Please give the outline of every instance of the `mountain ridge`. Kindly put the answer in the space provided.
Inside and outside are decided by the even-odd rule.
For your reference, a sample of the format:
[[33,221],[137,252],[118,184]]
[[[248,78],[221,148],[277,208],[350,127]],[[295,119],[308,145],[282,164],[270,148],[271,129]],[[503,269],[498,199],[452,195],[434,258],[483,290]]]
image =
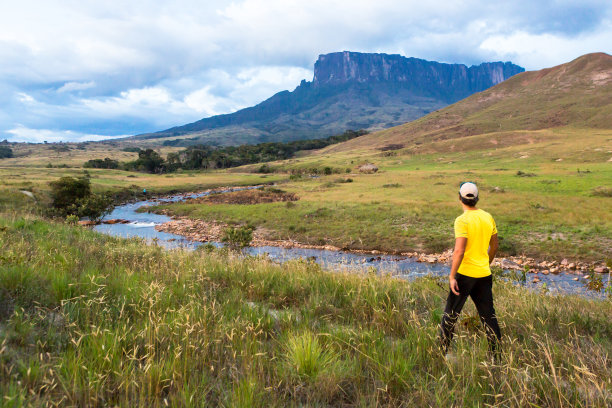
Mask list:
[[409,123],[370,134],[329,148],[325,152],[345,150],[367,146],[374,148],[390,144],[411,145],[409,144],[460,138],[483,134],[509,132],[524,130],[533,131],[568,126],[598,129],[612,129],[612,56],[604,53],[593,53],[581,56],[567,63],[536,71],[523,72],[493,87],[464,99],[454,104]]
[[[282,141],[324,137],[340,133],[348,129],[382,129],[410,121],[498,83],[525,69],[509,62],[490,62],[468,67],[462,64],[449,64],[396,55],[360,53],[345,51],[320,55],[316,62],[312,82],[304,80],[292,91],[282,91],[254,106],[232,113],[205,118],[195,122],[151,134],[137,135],[135,139],[150,139],[180,137],[188,137],[184,141],[178,140],[177,144],[184,145],[204,142],[224,144],[224,139],[240,143],[247,142]],[[190,135],[196,140],[188,140]]]

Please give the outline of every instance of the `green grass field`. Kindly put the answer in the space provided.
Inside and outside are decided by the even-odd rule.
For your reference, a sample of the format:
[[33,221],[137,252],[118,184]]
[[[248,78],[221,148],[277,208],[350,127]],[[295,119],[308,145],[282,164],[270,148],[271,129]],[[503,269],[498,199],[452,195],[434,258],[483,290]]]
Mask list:
[[502,325],[504,351],[499,365],[488,361],[485,342],[470,303],[464,311],[456,342],[456,361],[445,361],[437,352],[436,335],[446,292],[432,280],[423,279],[411,283],[387,277],[365,276],[323,272],[316,265],[298,260],[279,266],[265,259],[242,259],[222,253],[168,251],[133,240],[127,241],[99,235],[83,228],[51,223],[34,217],[4,216],[0,220],[0,243],[3,249],[0,261],[0,346],[0,406],[174,406],[282,407],[293,406],[523,406],[603,407],[612,404],[612,322],[612,303],[569,296],[547,296],[495,281],[496,309]]
[[[33,165],[23,166],[12,166],[0,161],[0,210],[14,209],[18,211],[35,210],[36,202],[44,203],[48,200],[48,194],[50,190],[49,182],[56,180],[64,176],[83,177],[86,171],[90,174],[92,190],[96,192],[106,192],[133,198],[144,198],[142,192],[145,187],[149,195],[196,191],[231,185],[251,185],[275,182],[286,179],[287,175],[265,175],[244,173],[210,172],[184,172],[159,175],[118,170],[71,168],[50,168]],[[36,201],[20,192],[21,190],[30,191],[36,196]]]
[[[179,203],[161,207],[174,214],[209,220],[254,224],[265,229],[271,239],[292,239],[311,244],[330,244],[349,249],[375,249],[387,251],[415,251],[438,252],[451,248],[453,241],[453,219],[462,212],[456,195],[459,182],[468,180],[477,182],[482,192],[480,206],[493,214],[498,224],[502,253],[508,255],[523,254],[539,258],[560,260],[565,257],[580,260],[601,261],[612,258],[612,184],[612,132],[566,129],[533,133],[499,147],[482,146],[477,136],[461,142],[468,148],[458,153],[451,148],[458,141],[447,141],[425,147],[418,153],[409,148],[391,152],[383,152],[373,149],[354,152],[322,152],[270,165],[281,172],[330,167],[339,173],[312,179],[308,177],[282,184],[281,188],[297,194],[301,199],[294,204],[276,203],[249,205],[218,205]],[[373,162],[381,169],[375,174],[346,174],[346,169],[356,173],[355,166],[365,162]],[[353,179],[350,183],[342,182],[347,178]]]

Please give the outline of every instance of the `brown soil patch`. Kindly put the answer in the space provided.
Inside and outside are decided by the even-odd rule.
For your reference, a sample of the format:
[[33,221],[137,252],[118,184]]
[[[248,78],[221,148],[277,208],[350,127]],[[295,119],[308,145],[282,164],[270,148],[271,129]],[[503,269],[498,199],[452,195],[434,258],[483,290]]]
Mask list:
[[192,203],[221,204],[239,204],[246,205],[264,203],[295,201],[299,200],[299,197],[294,193],[289,193],[278,189],[266,188],[267,189],[248,190],[244,190],[228,193],[214,194],[188,201]]

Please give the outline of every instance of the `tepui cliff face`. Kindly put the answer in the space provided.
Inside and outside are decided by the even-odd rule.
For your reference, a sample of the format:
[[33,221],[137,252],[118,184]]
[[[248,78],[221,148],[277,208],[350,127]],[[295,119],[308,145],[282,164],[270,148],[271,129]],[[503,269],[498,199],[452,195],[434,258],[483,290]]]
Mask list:
[[469,67],[462,64],[448,64],[423,60],[416,58],[408,58],[398,55],[363,53],[345,51],[320,55],[314,66],[314,74],[313,85],[320,86],[356,82],[360,83],[377,82],[392,82],[404,88],[409,88],[419,94],[426,95],[440,95],[445,96],[450,100],[456,100],[484,90],[501,82],[516,74],[523,72],[524,68],[508,62],[491,62]]
[[320,55],[314,66],[314,77],[312,81],[303,80],[294,91],[282,91],[257,105],[230,114],[218,115],[156,133],[137,136],[137,138],[165,138],[188,135],[193,137],[167,142],[182,145],[206,143],[221,144],[237,144],[319,138],[341,133],[348,129],[362,129],[377,130],[399,125],[411,121],[450,104],[495,85],[525,70],[509,62],[491,62],[469,67],[462,64],[448,64],[397,55],[362,53],[344,51]]

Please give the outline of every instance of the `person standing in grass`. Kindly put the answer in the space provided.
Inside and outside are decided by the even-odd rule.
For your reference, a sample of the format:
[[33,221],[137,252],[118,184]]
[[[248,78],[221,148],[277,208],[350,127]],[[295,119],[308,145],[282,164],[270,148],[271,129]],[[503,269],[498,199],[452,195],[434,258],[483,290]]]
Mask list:
[[481,320],[484,324],[490,351],[496,356],[498,352],[501,333],[493,305],[491,263],[495,257],[498,247],[498,239],[495,221],[490,214],[475,207],[479,199],[477,186],[471,182],[465,182],[460,185],[459,196],[464,212],[456,218],[454,225],[455,235],[455,244],[449,278],[450,288],[440,328],[440,338],[442,351],[446,355],[448,351],[456,322],[468,296],[472,298]]

